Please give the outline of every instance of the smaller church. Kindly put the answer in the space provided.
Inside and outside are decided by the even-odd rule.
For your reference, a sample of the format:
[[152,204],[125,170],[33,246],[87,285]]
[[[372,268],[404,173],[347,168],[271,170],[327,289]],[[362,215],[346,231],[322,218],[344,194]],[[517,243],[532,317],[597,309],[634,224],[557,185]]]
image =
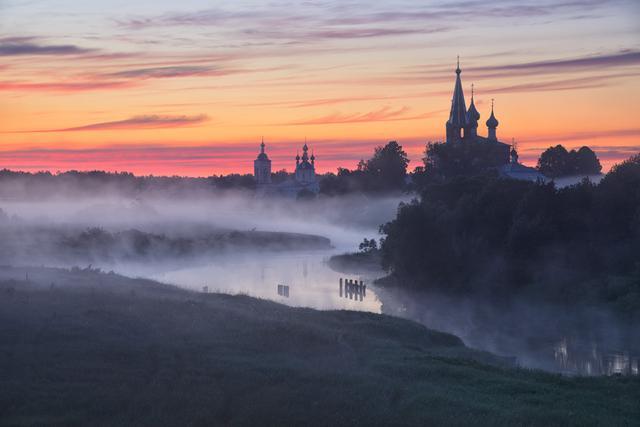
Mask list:
[[254,162],[254,175],[256,182],[258,196],[276,195],[288,197],[296,197],[306,192],[314,194],[318,193],[320,189],[318,180],[315,169],[315,162],[316,158],[314,154],[309,155],[309,148],[306,142],[302,148],[303,153],[301,157],[298,152],[295,158],[295,173],[285,181],[277,184],[272,183],[271,174],[271,161],[266,153],[264,140],[262,141],[259,154]]

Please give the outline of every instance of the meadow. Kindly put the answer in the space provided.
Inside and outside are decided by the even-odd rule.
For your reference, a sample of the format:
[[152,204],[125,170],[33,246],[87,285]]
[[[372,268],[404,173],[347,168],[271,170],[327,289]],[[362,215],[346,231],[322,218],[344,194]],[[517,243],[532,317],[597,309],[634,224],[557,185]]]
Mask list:
[[128,278],[95,270],[1,267],[0,276],[0,426],[49,425],[350,425],[356,423],[364,425],[637,425],[640,421],[640,379],[632,377],[568,377],[516,368],[507,360],[468,348],[457,337],[428,329],[416,323],[387,316],[364,313],[293,308],[245,296],[196,293],[146,280]]

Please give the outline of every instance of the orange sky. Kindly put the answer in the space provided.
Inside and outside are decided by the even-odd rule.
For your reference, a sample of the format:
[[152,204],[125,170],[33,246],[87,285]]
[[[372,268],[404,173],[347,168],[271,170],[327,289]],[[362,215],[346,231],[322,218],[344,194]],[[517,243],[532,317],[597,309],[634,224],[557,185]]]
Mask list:
[[368,1],[268,2],[251,1],[223,2],[186,0],[177,5],[164,0],[133,2],[110,0],[96,3],[61,0],[26,2],[17,0],[0,2],[0,167],[26,171],[79,169],[127,170],[133,173],[202,176],[232,172],[250,172],[263,135],[275,169],[292,168],[296,151],[307,137],[316,154],[319,172],[354,166],[360,158],[369,158],[375,146],[397,139],[412,157],[411,167],[419,165],[426,141],[442,140],[453,88],[456,54],[461,56],[462,77],[467,100],[474,82],[476,104],[485,122],[494,97],[499,138],[509,143],[514,137],[524,163],[534,164],[542,149],[560,143],[570,148],[589,144],[607,167],[640,151],[640,121],[637,116],[640,93],[640,6],[634,1],[523,2],[514,0],[486,2],[392,0],[383,2]]

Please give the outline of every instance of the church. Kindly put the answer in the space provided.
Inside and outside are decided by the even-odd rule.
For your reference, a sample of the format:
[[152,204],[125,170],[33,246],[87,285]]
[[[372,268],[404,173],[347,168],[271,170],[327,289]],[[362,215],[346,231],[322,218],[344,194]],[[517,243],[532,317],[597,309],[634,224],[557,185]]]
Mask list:
[[497,136],[497,129],[499,122],[495,116],[493,99],[491,105],[491,114],[486,122],[487,130],[487,137],[478,135],[478,123],[481,117],[475,105],[473,85],[469,108],[467,109],[462,85],[459,59],[456,69],[456,79],[449,118],[446,123],[446,144],[482,144],[486,147],[488,152],[495,156],[493,164],[500,165],[497,169],[500,175],[508,178],[533,181],[547,181],[546,177],[533,168],[521,164],[514,144],[507,144],[500,141]]
[[[514,144],[508,144],[500,141],[497,135],[498,121],[495,114],[493,99],[491,105],[491,114],[486,122],[487,132],[487,137],[478,134],[478,124],[481,116],[475,105],[473,85],[468,110],[463,90],[459,60],[456,69],[456,79],[449,117],[446,123],[446,144],[480,144],[486,148],[486,153],[497,170],[500,176],[516,179],[534,181],[547,181],[546,177],[533,168],[521,164]],[[295,198],[303,194],[318,194],[320,189],[319,182],[315,169],[316,158],[314,154],[309,155],[309,148],[306,142],[302,148],[302,157],[298,153],[295,158],[295,173],[283,182],[277,183],[272,183],[272,164],[266,152],[266,146],[263,140],[260,146],[260,152],[254,162],[254,175],[256,183],[256,192],[258,196],[272,196],[276,195]]]
[[305,143],[302,149],[303,153],[301,157],[298,153],[295,158],[295,174],[283,182],[276,184],[272,183],[271,174],[271,161],[266,153],[264,140],[262,141],[259,155],[254,162],[254,175],[256,182],[257,190],[257,194],[261,196],[270,195],[278,195],[288,197],[297,197],[303,193],[317,194],[320,190],[319,183],[315,170],[315,162],[316,158],[314,154],[309,155],[309,146]]

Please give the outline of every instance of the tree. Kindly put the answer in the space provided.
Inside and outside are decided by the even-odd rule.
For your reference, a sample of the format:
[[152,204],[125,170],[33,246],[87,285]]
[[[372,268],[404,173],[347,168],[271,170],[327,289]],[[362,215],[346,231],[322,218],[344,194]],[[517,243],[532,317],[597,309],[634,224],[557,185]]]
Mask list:
[[377,251],[378,247],[377,242],[375,239],[370,239],[364,238],[363,242],[360,243],[359,248],[360,252],[365,253],[369,253]]
[[578,151],[572,150],[570,156],[574,164],[574,173],[577,174],[588,175],[599,174],[602,169],[600,162],[593,150],[586,146],[582,146]]
[[281,183],[287,180],[288,179],[290,174],[285,170],[287,169],[282,169],[271,173],[271,177],[272,183],[276,184]]
[[542,153],[539,159],[537,168],[543,175],[554,178],[557,177],[564,176],[571,173],[569,165],[569,154],[565,148],[561,145],[557,145],[557,146],[549,148]]
[[426,147],[424,161],[426,174],[431,178],[443,178],[447,179],[459,176],[471,176],[484,174],[505,164],[507,160],[505,145],[485,143],[456,143],[452,144],[444,143],[433,143],[429,142]]
[[577,150],[571,150],[569,153],[561,144],[548,149],[543,152],[538,161],[538,168],[541,173],[551,178],[574,175],[586,175],[597,174],[601,172],[602,167],[595,153],[588,147],[584,146]]
[[326,174],[320,182],[320,193],[326,195],[337,195],[355,192],[364,192],[373,193],[399,190],[405,187],[406,172],[409,161],[406,153],[395,140],[386,145],[377,147],[372,158],[366,161],[360,160],[355,170],[339,168],[336,174]]
[[[567,301],[577,294],[590,298],[599,295],[639,295],[631,287],[607,288],[606,283],[598,281],[635,274],[640,266],[640,154],[613,168],[597,185],[586,179],[575,185],[559,188],[552,183],[520,181],[488,176],[461,176],[427,183],[421,194],[421,198],[400,206],[396,218],[380,228],[384,238],[380,244],[382,264],[400,284],[456,292],[473,292],[505,296],[514,295],[525,287],[537,294]],[[638,311],[640,299],[631,305]]]
[[395,141],[391,141],[383,147],[376,147],[373,157],[361,166],[366,174],[370,184],[373,184],[376,189],[381,190],[390,190],[401,189],[404,185],[406,176],[406,172],[409,161],[408,156],[401,146]]

